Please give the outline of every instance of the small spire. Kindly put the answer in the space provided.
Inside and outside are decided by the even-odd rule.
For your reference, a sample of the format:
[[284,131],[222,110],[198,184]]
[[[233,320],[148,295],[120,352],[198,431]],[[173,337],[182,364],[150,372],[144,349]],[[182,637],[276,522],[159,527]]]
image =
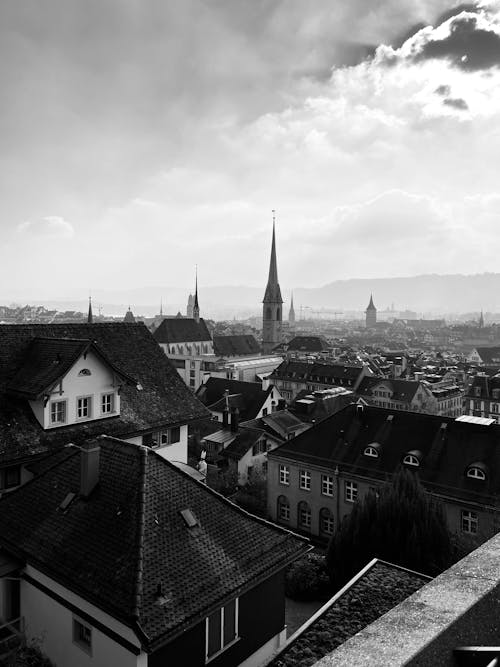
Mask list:
[[160,317],[164,316],[163,315],[162,306],[162,299],[161,297],[160,304]]
[[193,304],[193,318],[198,322],[199,322],[200,316],[200,311],[198,299],[198,295],[197,274],[197,265],[195,265],[195,292]]
[[91,297],[89,294],[89,303],[88,312],[87,323],[93,323],[93,317],[92,308]]

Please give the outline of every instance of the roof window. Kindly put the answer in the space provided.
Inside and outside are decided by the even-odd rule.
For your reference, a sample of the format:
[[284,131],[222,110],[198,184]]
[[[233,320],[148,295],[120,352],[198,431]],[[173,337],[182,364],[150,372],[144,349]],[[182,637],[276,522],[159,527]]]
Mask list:
[[185,522],[188,528],[192,528],[199,524],[198,523],[198,522],[192,511],[189,509],[185,509],[180,511],[181,515]]
[[481,463],[471,464],[467,470],[467,477],[470,478],[482,481],[486,481],[486,472],[484,464]]
[[378,458],[379,457],[379,453],[377,447],[373,445],[370,445],[364,449],[364,455],[370,457],[374,458]]
[[404,457],[403,462],[404,464],[409,466],[418,467],[420,466],[420,459],[417,452],[410,452]]

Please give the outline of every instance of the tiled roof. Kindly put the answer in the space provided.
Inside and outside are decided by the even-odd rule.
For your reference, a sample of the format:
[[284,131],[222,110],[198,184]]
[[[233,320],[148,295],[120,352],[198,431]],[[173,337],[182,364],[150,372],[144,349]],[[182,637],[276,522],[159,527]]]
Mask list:
[[493,390],[500,391],[500,376],[495,376],[491,377],[487,375],[482,375],[478,376],[475,376],[467,392],[467,396],[473,397],[477,397],[474,391],[478,387],[480,390],[479,398],[493,398]]
[[248,452],[248,451],[265,433],[261,430],[250,428],[241,428],[235,438],[223,451],[223,455],[233,459],[238,460]]
[[[42,454],[53,448],[82,437],[103,434],[124,437],[154,429],[206,417],[208,413],[184,383],[150,333],[143,324],[108,323],[80,324],[0,325],[0,456],[3,463],[37,454]],[[92,340],[109,362],[139,383],[142,389],[129,385],[123,387],[121,393],[121,412],[120,416],[44,431],[34,416],[26,400],[8,394],[9,384],[23,365],[34,338],[59,339],[63,338]]]
[[[104,437],[99,439],[100,451],[99,483],[87,499],[76,496],[65,511],[59,508],[68,493],[79,493],[81,453],[71,448],[52,454],[53,466],[31,481],[0,500],[0,544],[13,555],[23,559],[50,577],[136,630],[148,651],[201,621],[215,608],[276,572],[307,549],[307,541],[267,522],[253,517],[195,480],[147,448]],[[183,509],[190,509],[197,521],[197,525],[189,529],[180,513]],[[163,599],[160,605],[156,593],[160,583]]]
[[[302,462],[308,462],[334,470],[337,465],[342,472],[383,480],[398,469],[407,453],[419,450],[422,454],[418,474],[425,487],[434,492],[474,502],[495,503],[500,491],[500,425],[493,424],[488,426],[463,422],[447,417],[367,406],[360,408],[355,405],[349,405],[276,449],[268,453],[269,458],[285,458]],[[466,472],[470,465],[480,460],[487,466],[489,473],[485,481],[468,478]],[[380,456],[376,458],[364,456],[364,449],[375,442],[380,443]]]
[[239,381],[222,378],[210,377],[206,383],[202,384],[196,392],[196,396],[211,410],[215,412],[223,411],[225,402],[225,391],[229,390],[229,402],[230,408],[238,408],[240,412],[240,420],[246,420],[255,418],[274,387],[270,386],[267,390],[262,390],[260,383]]
[[154,337],[158,343],[167,344],[189,342],[210,342],[212,339],[207,327],[203,318],[200,318],[199,322],[192,318],[179,317],[177,318],[168,318],[163,320],[153,333]]
[[329,653],[391,609],[399,604],[427,583],[431,578],[385,562],[374,559],[370,565],[361,572],[315,614],[312,620],[297,631],[267,667],[311,667],[318,660]]
[[286,345],[287,351],[292,351],[319,352],[327,350],[329,346],[326,340],[320,336],[296,336],[288,343]]
[[81,355],[86,353],[91,348],[104,362],[125,379],[135,386],[137,382],[120,372],[90,340],[43,338],[34,338],[26,352],[23,362],[17,372],[7,385],[8,392],[31,400],[37,400],[47,389],[51,389],[71,368]]
[[271,380],[274,378],[318,382],[326,384],[349,380],[355,383],[364,367],[360,365],[340,364],[312,363],[290,360],[285,360],[270,376]]
[[240,335],[228,335],[214,336],[213,338],[214,350],[216,355],[224,357],[241,356],[254,354],[259,354],[261,349],[257,341],[253,335],[245,334]]
[[500,347],[497,346],[493,347],[477,347],[475,348],[481,359],[482,363],[490,365],[500,363]]
[[392,393],[391,400],[407,402],[411,402],[415,396],[421,384],[420,382],[416,381],[396,379],[387,379],[368,377],[364,377],[358,387],[357,392],[359,395],[369,396],[373,395],[373,390],[377,388],[381,385],[390,389]]

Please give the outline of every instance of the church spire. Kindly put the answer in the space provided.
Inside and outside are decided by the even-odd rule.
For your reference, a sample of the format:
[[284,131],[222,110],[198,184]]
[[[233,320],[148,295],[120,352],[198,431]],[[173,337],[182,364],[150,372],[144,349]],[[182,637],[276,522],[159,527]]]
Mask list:
[[195,291],[193,307],[193,318],[198,322],[199,322],[200,316],[200,311],[198,299],[198,295],[197,274],[197,266],[196,264],[195,279]]
[[293,299],[293,291],[291,294],[291,301],[288,319],[290,326],[294,327],[295,321],[295,313]]
[[278,279],[275,234],[275,210],[273,210],[273,221],[272,242],[268,281],[263,302],[276,302],[283,303]]
[[93,316],[92,309],[91,296],[89,296],[89,305],[88,310],[87,323],[93,323]]

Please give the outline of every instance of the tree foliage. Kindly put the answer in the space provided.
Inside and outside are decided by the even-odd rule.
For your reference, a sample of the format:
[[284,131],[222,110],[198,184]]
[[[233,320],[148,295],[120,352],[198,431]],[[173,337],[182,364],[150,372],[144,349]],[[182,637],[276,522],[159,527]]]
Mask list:
[[355,505],[350,515],[346,517],[328,546],[327,561],[329,574],[336,587],[340,587],[371,560],[375,557],[430,575],[436,575],[452,563],[452,547],[442,507],[425,492],[416,474],[401,467],[390,483],[382,487],[378,495],[371,492],[360,502]]

